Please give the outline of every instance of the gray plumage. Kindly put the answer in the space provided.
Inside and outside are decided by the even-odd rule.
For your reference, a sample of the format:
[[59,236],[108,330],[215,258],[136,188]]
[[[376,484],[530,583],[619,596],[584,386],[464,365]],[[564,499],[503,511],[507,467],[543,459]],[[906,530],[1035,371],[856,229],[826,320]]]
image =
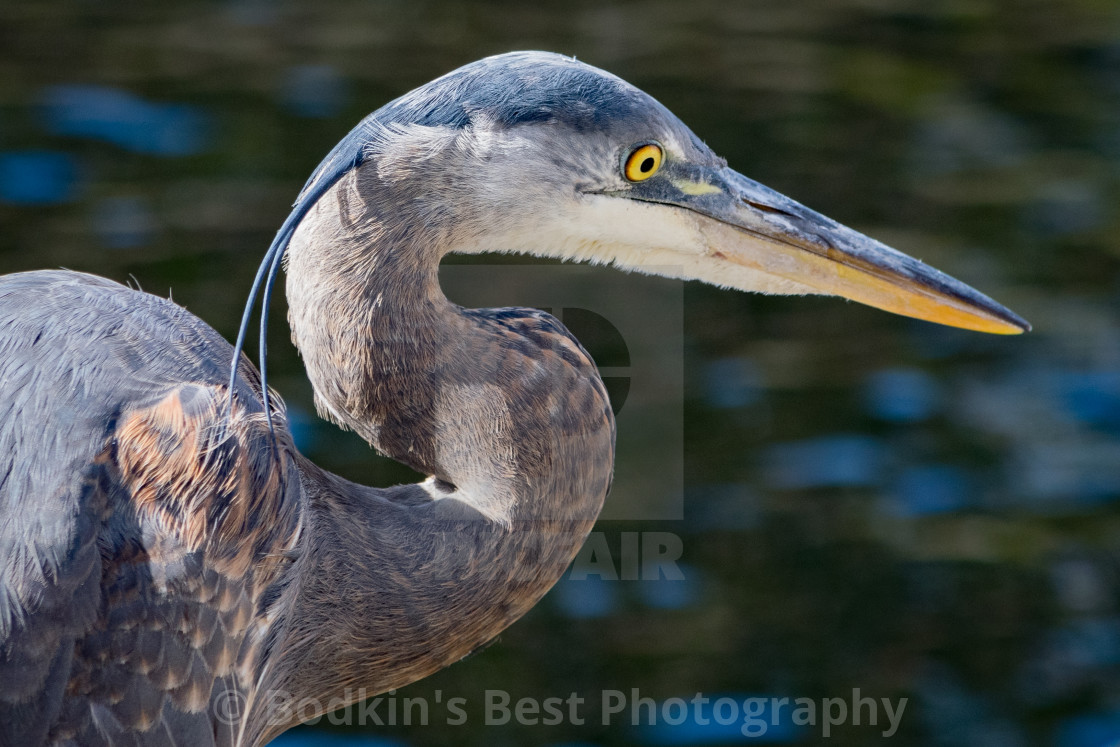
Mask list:
[[[327,702],[402,686],[457,661],[523,615],[561,575],[593,524],[611,483],[615,426],[605,391],[589,355],[555,318],[533,309],[463,309],[449,302],[438,288],[438,262],[446,252],[525,251],[769,292],[834,292],[914,315],[992,331],[1020,330],[1026,323],[975,291],[734,173],[664,107],[620,79],[562,56],[520,52],[471,64],[386,105],[359,124],[316,169],[265,258],[252,298],[287,257],[289,320],[323,415],[431,478],[417,485],[367,489],[317,468],[294,450],[281,407],[269,412],[256,370],[210,327],[173,303],[92,276],[69,272],[32,272],[0,280],[0,744],[261,744],[293,724],[294,713],[271,709],[276,694]],[[653,142],[665,163],[628,177],[626,155]],[[852,276],[870,277],[866,294]]]

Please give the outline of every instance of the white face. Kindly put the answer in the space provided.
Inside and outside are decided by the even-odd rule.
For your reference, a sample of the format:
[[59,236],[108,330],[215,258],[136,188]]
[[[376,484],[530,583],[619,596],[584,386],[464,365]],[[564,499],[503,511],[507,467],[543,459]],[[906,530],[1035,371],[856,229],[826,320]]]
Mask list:
[[[764,293],[799,294],[823,292],[809,286],[727,260],[713,243],[719,233],[717,221],[684,207],[626,198],[638,186],[625,178],[620,164],[635,142],[656,140],[668,158],[683,161],[699,158],[715,167],[723,163],[709,151],[700,151],[689,134],[655,121],[644,137],[628,133],[617,139],[601,133],[572,133],[551,122],[504,129],[482,118],[467,128],[405,126],[383,134],[377,166],[380,177],[387,182],[422,181],[431,205],[463,205],[449,244],[458,253],[518,253],[612,265],[628,271],[707,282],[717,286]],[[764,246],[773,242],[743,234],[739,239]],[[694,190],[706,186],[678,179],[678,187]]]
[[[573,199],[555,200],[550,213],[534,221],[514,222],[455,250],[468,253],[496,252],[519,253],[612,265],[621,269],[666,277],[702,281],[719,287],[773,294],[810,294],[823,292],[812,287],[729,260],[719,249],[716,242],[721,233],[719,223],[687,209],[599,194],[580,194]],[[737,232],[734,238],[741,252],[753,244],[761,255],[767,253],[773,242]]]

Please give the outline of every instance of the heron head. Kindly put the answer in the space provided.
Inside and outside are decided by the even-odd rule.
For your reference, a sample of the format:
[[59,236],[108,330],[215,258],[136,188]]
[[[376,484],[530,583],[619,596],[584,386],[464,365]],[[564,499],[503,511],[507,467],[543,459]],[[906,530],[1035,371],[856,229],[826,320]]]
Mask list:
[[739,290],[786,294],[834,294],[900,314],[985,332],[1017,333],[1031,328],[1025,320],[967,285],[824,216],[732,170],[663,105],[617,77],[567,57],[536,51],[493,56],[460,68],[396,100],[369,116],[327,157],[300,197],[310,203],[350,168],[375,169],[380,184],[416,224],[442,227],[441,247],[460,252],[513,252],[613,264],[623,269],[701,281]]

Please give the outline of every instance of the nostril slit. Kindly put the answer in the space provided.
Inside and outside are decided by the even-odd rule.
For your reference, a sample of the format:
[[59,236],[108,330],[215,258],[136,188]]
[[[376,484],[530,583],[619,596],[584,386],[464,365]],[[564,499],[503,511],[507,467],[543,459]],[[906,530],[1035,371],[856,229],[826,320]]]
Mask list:
[[437,478],[434,483],[437,490],[443,493],[449,494],[456,491],[457,489],[455,485],[449,482]]
[[795,215],[789,212],[773,206],[751,200],[745,197],[741,197],[740,200],[746,205],[762,212],[781,215],[788,217],[796,217]]

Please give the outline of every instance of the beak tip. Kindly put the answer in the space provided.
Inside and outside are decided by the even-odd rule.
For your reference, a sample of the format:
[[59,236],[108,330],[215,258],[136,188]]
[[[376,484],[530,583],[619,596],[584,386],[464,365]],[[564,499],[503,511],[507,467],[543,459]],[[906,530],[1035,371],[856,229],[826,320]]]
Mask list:
[[1010,335],[1017,335],[1032,331],[1033,327],[1027,320],[1006,308],[1001,308],[1002,314],[1002,322],[1008,326],[1004,333]]

